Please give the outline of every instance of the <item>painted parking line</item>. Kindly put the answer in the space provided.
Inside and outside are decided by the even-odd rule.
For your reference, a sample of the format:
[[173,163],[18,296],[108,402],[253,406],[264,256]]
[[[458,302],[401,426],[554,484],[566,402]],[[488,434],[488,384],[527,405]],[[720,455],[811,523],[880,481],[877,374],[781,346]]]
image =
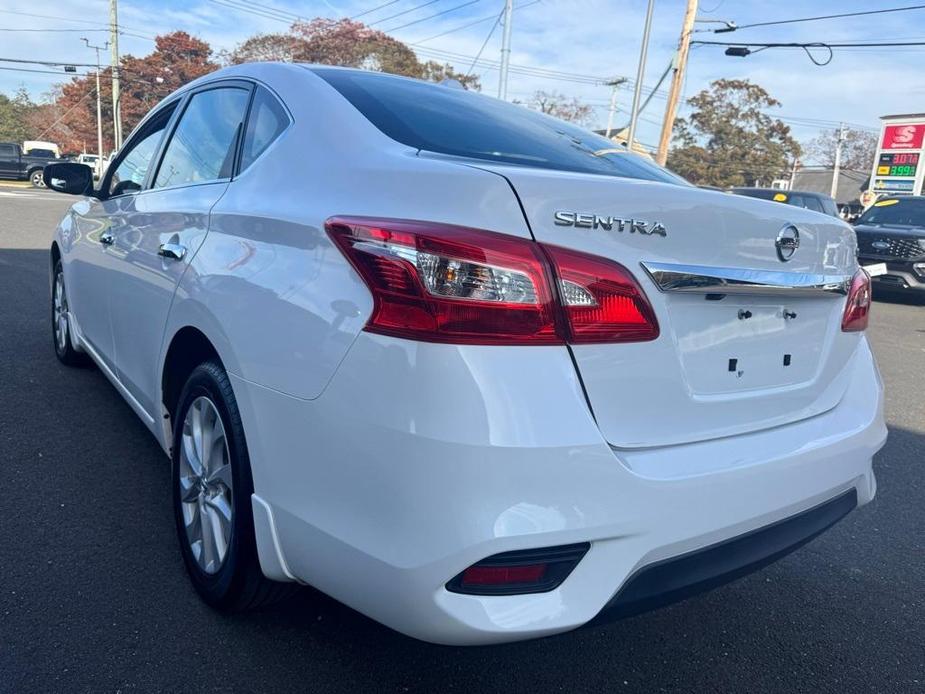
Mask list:
[[61,195],[53,192],[43,192],[28,190],[19,191],[8,189],[6,190],[0,189],[0,198],[6,197],[10,198],[25,199],[42,200],[61,199]]

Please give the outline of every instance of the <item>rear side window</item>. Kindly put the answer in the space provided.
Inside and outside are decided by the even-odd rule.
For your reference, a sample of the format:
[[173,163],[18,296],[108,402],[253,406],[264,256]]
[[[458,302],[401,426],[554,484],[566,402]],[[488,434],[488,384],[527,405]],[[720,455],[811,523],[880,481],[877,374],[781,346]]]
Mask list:
[[612,141],[579,127],[514,104],[471,92],[381,73],[319,68],[310,68],[337,90],[374,125],[392,139],[417,149],[502,163],[641,179],[687,185],[682,179],[640,156],[629,153]]
[[230,177],[233,170],[235,149],[239,130],[243,122],[249,96],[249,90],[235,87],[221,87],[194,94],[184,110],[167,146],[155,179],[154,188],[212,181]]
[[820,202],[817,198],[810,196],[804,196],[804,206],[809,209],[820,213],[824,212],[823,208]]
[[256,91],[249,115],[244,138],[240,170],[244,170],[267,149],[272,142],[285,130],[290,121],[287,113],[278,100],[263,87],[258,87]]

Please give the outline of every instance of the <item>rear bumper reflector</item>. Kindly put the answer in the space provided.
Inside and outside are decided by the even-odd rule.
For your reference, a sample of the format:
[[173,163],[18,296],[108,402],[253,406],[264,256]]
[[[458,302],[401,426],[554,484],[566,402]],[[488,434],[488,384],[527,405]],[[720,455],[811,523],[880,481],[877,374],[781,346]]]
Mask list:
[[449,592],[477,595],[509,595],[547,592],[555,589],[564,581],[590,548],[590,542],[577,544],[509,552],[493,555],[474,564],[450,580],[445,586]]

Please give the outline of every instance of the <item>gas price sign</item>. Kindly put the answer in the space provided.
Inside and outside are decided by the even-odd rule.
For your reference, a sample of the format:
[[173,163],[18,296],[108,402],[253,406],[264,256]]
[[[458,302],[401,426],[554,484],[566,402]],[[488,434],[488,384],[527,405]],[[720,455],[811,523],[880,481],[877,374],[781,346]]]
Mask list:
[[916,175],[920,154],[908,152],[882,152],[879,156],[877,171],[877,176],[906,177],[914,178]]

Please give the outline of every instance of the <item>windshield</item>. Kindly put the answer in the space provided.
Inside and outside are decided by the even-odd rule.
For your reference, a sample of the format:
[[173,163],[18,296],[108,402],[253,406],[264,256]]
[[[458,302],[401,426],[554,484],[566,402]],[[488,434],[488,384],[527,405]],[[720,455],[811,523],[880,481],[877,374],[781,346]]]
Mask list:
[[877,201],[857,220],[856,225],[878,225],[925,226],[925,198],[917,197],[911,198],[894,198]]
[[684,180],[643,157],[626,151],[616,143],[585,129],[526,108],[465,90],[380,73],[322,68],[311,68],[314,72],[327,81],[382,132],[397,141],[420,150],[533,167],[609,175],[688,185]]

